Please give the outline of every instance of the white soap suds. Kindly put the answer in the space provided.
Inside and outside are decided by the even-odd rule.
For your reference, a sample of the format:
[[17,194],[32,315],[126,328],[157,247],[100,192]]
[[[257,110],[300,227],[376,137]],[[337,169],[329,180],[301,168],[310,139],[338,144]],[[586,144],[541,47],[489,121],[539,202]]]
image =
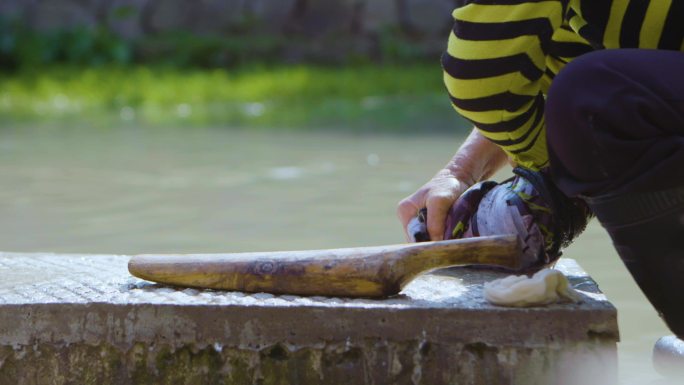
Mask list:
[[531,277],[524,276],[510,276],[485,283],[484,288],[484,295],[486,300],[495,305],[515,307],[524,307],[545,305],[553,303],[564,302],[579,302],[581,298],[578,292],[570,286],[568,279],[562,272],[552,269],[545,269],[538,272]]

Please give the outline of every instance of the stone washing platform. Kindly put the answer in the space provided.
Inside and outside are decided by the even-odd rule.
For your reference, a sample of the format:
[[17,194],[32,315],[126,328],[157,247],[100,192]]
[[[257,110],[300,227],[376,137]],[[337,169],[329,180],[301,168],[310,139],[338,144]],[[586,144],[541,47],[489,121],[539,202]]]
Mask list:
[[616,310],[599,291],[594,281],[572,260],[564,259],[557,264],[584,298],[583,303],[521,309],[491,306],[482,298],[482,284],[503,274],[463,268],[442,270],[419,277],[405,288],[401,295],[383,300],[282,296],[165,287],[131,277],[127,271],[127,256],[30,254],[0,253],[0,385],[9,384],[302,384],[430,384],[607,384],[615,381],[617,369],[616,356],[617,329]]

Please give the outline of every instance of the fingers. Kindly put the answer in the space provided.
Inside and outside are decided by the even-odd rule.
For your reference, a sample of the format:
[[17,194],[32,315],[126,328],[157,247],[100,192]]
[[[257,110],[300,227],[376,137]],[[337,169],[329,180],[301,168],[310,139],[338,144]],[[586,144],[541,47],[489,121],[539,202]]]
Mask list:
[[407,231],[408,224],[412,218],[416,216],[419,210],[422,206],[416,202],[416,197],[419,193],[418,191],[417,193],[400,201],[397,208],[397,214],[402,225],[407,243],[411,241],[411,239]]
[[427,228],[430,239],[434,241],[443,240],[444,236],[446,218],[451,207],[456,200],[463,192],[468,187],[448,172],[440,172],[431,180],[410,196],[401,201],[398,205],[397,209],[397,213],[402,225],[407,241],[412,241],[407,232],[407,226],[411,220],[417,215],[420,209],[427,208]]
[[444,240],[445,223],[448,212],[452,205],[455,199],[454,199],[453,195],[440,194],[438,195],[432,195],[427,198],[426,203],[426,207],[428,212],[427,219],[427,227],[430,238],[430,240],[435,241]]

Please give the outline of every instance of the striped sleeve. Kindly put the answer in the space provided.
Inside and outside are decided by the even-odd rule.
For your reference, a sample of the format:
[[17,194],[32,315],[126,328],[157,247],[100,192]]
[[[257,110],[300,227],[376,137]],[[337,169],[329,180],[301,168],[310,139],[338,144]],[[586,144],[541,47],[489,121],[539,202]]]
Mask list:
[[447,51],[442,55],[442,66],[444,70],[444,81],[456,111],[473,122],[481,133],[499,146],[523,167],[538,169],[547,165],[548,159],[545,136],[543,83],[552,36],[563,23],[565,4],[562,0],[470,0],[453,12],[455,23],[449,38]]
[[542,79],[541,88],[542,93],[546,94],[554,78],[564,66],[572,60],[595,49],[589,42],[578,34],[571,26],[570,19],[566,19],[566,22],[558,29],[553,34],[546,60],[546,69]]

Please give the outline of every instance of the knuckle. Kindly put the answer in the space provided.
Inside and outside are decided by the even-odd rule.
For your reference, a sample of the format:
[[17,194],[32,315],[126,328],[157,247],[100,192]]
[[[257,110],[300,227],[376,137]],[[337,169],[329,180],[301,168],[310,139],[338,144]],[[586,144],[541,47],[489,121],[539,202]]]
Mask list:
[[405,198],[398,202],[397,207],[398,211],[406,211],[410,209],[414,209],[415,207],[414,203],[408,198]]
[[405,222],[409,222],[410,218],[417,214],[419,208],[409,199],[407,198],[400,201],[397,205],[396,211],[399,219]]

